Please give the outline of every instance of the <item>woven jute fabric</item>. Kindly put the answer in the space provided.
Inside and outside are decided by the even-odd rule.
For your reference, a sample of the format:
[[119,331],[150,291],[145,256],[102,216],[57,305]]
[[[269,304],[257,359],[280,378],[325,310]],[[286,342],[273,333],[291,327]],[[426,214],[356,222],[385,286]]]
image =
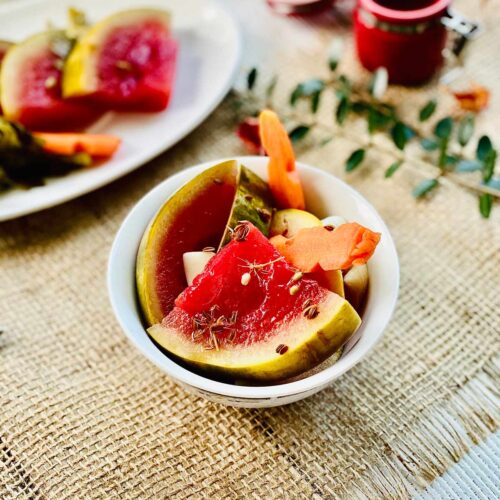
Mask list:
[[[112,313],[106,291],[106,264],[112,240],[123,218],[141,196],[171,174],[196,163],[245,153],[234,132],[232,103],[227,99],[199,128],[165,154],[131,174],[95,192],[55,208],[0,225],[0,409],[0,498],[75,498],[407,498],[424,488],[498,427],[498,353],[500,297],[500,211],[497,206],[488,222],[477,213],[477,195],[448,181],[427,201],[415,202],[410,189],[421,177],[404,169],[387,182],[382,173],[392,159],[372,150],[364,168],[346,177],[343,163],[355,144],[339,137],[323,148],[298,147],[299,158],[344,178],[372,202],[389,226],[399,251],[402,281],[397,311],[384,337],[372,355],[320,393],[304,401],[285,407],[263,410],[227,408],[192,396],[174,384],[127,342]],[[327,47],[334,31],[346,36],[344,70],[357,78],[363,75],[353,56],[351,34],[338,19],[315,25],[270,14],[263,1],[226,2],[239,17],[245,34],[245,68],[258,64],[265,74],[279,73],[278,93],[284,99],[291,86],[306,76],[323,75]],[[463,2],[463,9],[485,21],[485,34],[467,50],[467,74],[493,90],[492,106],[478,118],[478,126],[498,140],[500,101],[499,29],[500,2]],[[438,95],[440,103],[449,104],[445,92],[430,85],[423,89],[391,89],[391,95],[411,118],[430,95]],[[363,124],[349,124],[352,133],[363,133]]]

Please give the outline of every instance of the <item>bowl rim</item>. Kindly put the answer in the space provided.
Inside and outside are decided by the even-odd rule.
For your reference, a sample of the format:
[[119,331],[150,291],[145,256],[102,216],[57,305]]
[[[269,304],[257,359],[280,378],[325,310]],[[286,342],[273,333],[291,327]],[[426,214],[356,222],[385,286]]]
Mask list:
[[[121,302],[123,293],[114,283],[118,272],[123,274],[123,263],[120,258],[122,244],[127,244],[129,231],[140,232],[141,238],[150,219],[140,228],[134,226],[135,218],[148,209],[150,201],[170,184],[175,184],[181,178],[185,177],[188,182],[190,173],[194,174],[218,163],[229,160],[236,160],[245,164],[246,161],[266,161],[266,156],[237,156],[208,161],[182,170],[167,178],[149,191],[138,201],[126,216],[115,236],[109,256],[107,274],[107,285],[109,297],[114,314],[119,324],[131,343],[147,358],[178,383],[193,387],[206,393],[249,400],[286,398],[303,393],[312,393],[324,387],[350,369],[367,356],[381,339],[394,311],[398,297],[400,278],[399,260],[394,242],[387,226],[376,210],[364,197],[348,184],[331,173],[297,161],[297,168],[320,176],[332,178],[357,201],[370,210],[387,237],[386,242],[386,249],[393,264],[393,284],[390,289],[389,304],[384,320],[377,323],[377,333],[371,336],[361,349],[351,349],[343,359],[347,359],[351,355],[350,363],[345,363],[340,370],[337,363],[319,372],[297,381],[265,386],[248,386],[231,384],[217,381],[191,371],[178,364],[160,351],[149,337],[138,314],[133,312],[141,325],[143,338],[139,339],[137,332],[133,330],[124,316]],[[135,290],[135,273],[132,274],[133,286]],[[150,343],[143,343],[145,337]],[[161,205],[156,206],[156,210],[160,209]]]

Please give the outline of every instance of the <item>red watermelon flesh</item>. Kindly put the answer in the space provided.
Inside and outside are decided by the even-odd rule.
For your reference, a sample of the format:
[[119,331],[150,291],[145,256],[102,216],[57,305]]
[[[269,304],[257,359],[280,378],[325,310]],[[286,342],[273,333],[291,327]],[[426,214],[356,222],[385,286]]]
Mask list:
[[[91,124],[100,114],[99,110],[87,103],[79,102],[75,99],[61,99],[61,71],[58,67],[59,57],[47,49],[30,60],[26,61],[20,81],[22,90],[21,98],[22,102],[17,120],[30,129],[39,130],[69,130],[80,129]],[[47,85],[48,81],[52,85]]]
[[217,184],[209,183],[203,192],[181,208],[168,229],[163,235],[161,247],[158,252],[156,265],[157,273],[157,292],[163,310],[170,310],[176,297],[186,287],[186,280],[182,260],[183,254],[194,249],[201,249],[205,247],[217,247],[221,235],[224,231],[235,194],[235,185],[228,183]]
[[145,111],[159,111],[166,108],[170,99],[174,76],[177,51],[177,42],[172,38],[163,24],[150,20],[138,25],[134,25],[118,27],[109,33],[103,44],[97,65],[98,89],[93,96],[109,106],[118,109]]
[[[175,327],[191,338],[193,333],[193,318],[203,318],[203,315],[236,319],[235,324],[218,334],[218,339],[222,344],[230,338],[231,345],[252,343],[264,341],[278,325],[283,324],[303,315],[304,303],[309,299],[316,304],[320,303],[329,292],[313,280],[303,277],[297,281],[293,279],[297,271],[288,264],[269,242],[265,236],[252,225],[247,223],[250,229],[244,242],[233,240],[210,260],[205,269],[177,299],[175,303],[176,307],[163,321],[163,325]],[[242,285],[242,275],[249,272],[251,277],[247,285]],[[290,294],[290,288],[297,284],[298,288],[295,294]],[[205,336],[198,338],[199,343],[210,341]],[[262,266],[256,268],[252,264]]]

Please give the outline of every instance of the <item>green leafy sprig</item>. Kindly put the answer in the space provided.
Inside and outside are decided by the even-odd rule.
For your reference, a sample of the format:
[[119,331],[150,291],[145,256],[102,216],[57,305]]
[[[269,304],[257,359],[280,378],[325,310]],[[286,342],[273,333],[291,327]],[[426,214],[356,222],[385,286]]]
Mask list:
[[[484,134],[477,140],[475,157],[465,155],[465,148],[475,136],[475,116],[472,112],[460,117],[445,116],[436,121],[430,134],[423,133],[419,125],[430,120],[438,109],[437,99],[430,99],[417,113],[415,126],[406,122],[400,117],[396,105],[384,99],[387,82],[387,72],[382,68],[375,72],[367,89],[352,81],[344,74],[338,72],[338,60],[331,56],[328,61],[329,76],[325,78],[312,78],[299,83],[291,90],[288,110],[279,113],[287,123],[291,140],[295,143],[301,141],[315,131],[321,132],[323,136],[316,144],[321,147],[340,135],[358,143],[358,147],[348,156],[345,165],[346,172],[351,172],[363,166],[368,150],[372,148],[394,156],[393,162],[384,169],[384,178],[391,178],[402,168],[406,168],[424,177],[413,189],[412,193],[415,198],[424,198],[447,180],[478,193],[479,212],[484,218],[489,218],[495,199],[500,198],[500,179],[494,177],[496,161],[498,154],[490,138]],[[247,75],[247,90],[237,95],[234,102],[240,118],[257,115],[264,107],[273,108],[273,96],[278,78],[274,76],[265,86],[264,97],[260,96],[257,90],[258,71],[253,67]],[[317,116],[325,92],[333,93],[335,101],[331,122],[325,123],[320,121]],[[345,125],[352,116],[366,120],[368,140],[357,134],[349,133]],[[421,157],[408,156],[405,151],[410,143],[418,143],[423,153]],[[393,144],[392,148],[372,141],[375,133],[387,135]]]

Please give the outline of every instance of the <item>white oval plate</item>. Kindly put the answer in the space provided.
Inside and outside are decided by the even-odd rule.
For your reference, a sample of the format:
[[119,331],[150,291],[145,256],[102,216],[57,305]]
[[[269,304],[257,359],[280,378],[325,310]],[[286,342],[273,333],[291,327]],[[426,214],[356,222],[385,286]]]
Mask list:
[[[258,387],[228,384],[192,372],[173,361],[159,350],[147,334],[141,319],[140,308],[136,299],[135,269],[137,251],[145,229],[155,214],[170,196],[184,184],[205,169],[226,159],[221,159],[186,169],[168,178],[144,196],[127,216],[117,234],[110,254],[108,270],[108,291],[114,312],[124,332],[132,342],[145,356],[184,388],[207,399],[232,406],[255,407],[279,406],[303,399],[321,390],[366,357],[381,338],[394,310],[399,288],[399,267],[396,249],[388,228],[374,208],[354,189],[329,173],[301,163],[297,165],[306,196],[306,204],[309,210],[322,217],[334,214],[340,215],[351,221],[356,221],[382,234],[381,240],[374,255],[369,261],[370,287],[367,303],[363,315],[363,323],[355,336],[349,341],[340,360],[331,366],[300,380],[275,385]],[[268,159],[264,157],[242,157],[235,158],[266,180]]]
[[13,190],[0,195],[0,222],[56,205],[100,187],[120,177],[138,167],[173,145],[189,133],[209,115],[229,91],[235,76],[239,61],[241,49],[240,33],[233,19],[213,0],[149,0],[145,3],[138,0],[17,0],[0,5],[0,39],[19,41],[45,28],[49,20],[57,26],[64,26],[67,8],[71,6],[81,9],[87,14],[89,21],[94,22],[114,12],[128,8],[145,7],[156,7],[170,10],[172,14],[174,35],[179,42],[179,52],[176,77],[172,99],[167,110],[157,113],[108,113],[90,128],[88,132],[115,134],[122,139],[121,147],[114,157],[99,167],[74,172],[67,176],[49,180],[45,186],[24,190]]

